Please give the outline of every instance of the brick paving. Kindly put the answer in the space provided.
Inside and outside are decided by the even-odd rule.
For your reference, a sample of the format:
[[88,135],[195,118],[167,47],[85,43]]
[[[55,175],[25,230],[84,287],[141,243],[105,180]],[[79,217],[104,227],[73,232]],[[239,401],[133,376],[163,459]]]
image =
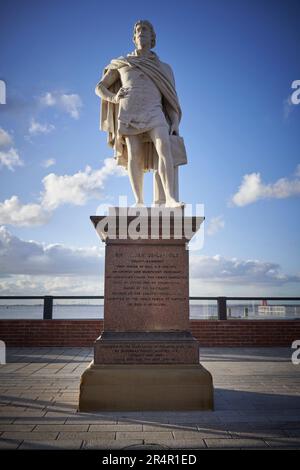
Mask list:
[[76,409],[80,376],[92,358],[92,348],[46,348],[8,348],[7,365],[0,365],[0,449],[124,449],[128,448],[153,449],[230,449],[275,448],[279,449],[300,448],[300,367],[291,363],[291,348],[201,348],[201,362],[213,375],[215,390],[215,412],[116,412],[78,413]]

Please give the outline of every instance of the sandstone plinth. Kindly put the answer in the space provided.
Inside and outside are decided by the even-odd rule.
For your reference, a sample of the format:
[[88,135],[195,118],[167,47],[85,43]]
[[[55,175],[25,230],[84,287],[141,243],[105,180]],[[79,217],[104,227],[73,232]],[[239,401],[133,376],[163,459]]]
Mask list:
[[188,242],[201,225],[203,218],[185,217],[182,208],[166,222],[167,210],[154,220],[149,209],[144,215],[129,216],[117,208],[115,215],[91,217],[97,232],[106,245],[105,250],[104,330],[94,344],[94,361],[84,373],[81,380],[79,407],[80,411],[111,410],[170,410],[213,409],[213,388],[211,375],[199,363],[199,345],[189,332],[189,275]]

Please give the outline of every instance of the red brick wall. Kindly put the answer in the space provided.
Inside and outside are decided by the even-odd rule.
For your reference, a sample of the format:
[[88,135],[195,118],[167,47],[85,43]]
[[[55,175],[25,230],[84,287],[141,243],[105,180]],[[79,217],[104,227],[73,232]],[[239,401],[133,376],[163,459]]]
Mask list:
[[[300,339],[300,321],[294,320],[229,320],[225,321],[211,320],[190,320],[192,334],[199,340],[201,346],[290,346],[293,340]],[[94,341],[102,330],[103,320],[0,320],[0,340],[4,340],[8,346],[92,346]]]
[[191,330],[193,334],[199,341],[201,346],[290,346],[295,339],[300,339],[300,320],[229,320],[225,321],[207,320],[191,320]]

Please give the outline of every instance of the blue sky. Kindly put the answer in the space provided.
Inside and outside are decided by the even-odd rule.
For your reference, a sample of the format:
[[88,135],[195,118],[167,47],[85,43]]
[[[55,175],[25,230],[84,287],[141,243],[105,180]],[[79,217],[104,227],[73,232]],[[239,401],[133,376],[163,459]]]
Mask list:
[[[7,85],[7,103],[0,106],[0,286],[3,293],[14,294],[74,293],[91,294],[103,293],[103,250],[88,219],[102,202],[117,203],[119,194],[126,195],[133,204],[128,178],[111,165],[112,150],[106,145],[106,134],[99,131],[99,99],[94,93],[94,87],[110,60],[133,50],[132,26],[139,18],[151,20],[157,35],[156,54],[172,66],[183,115],[180,130],[187,148],[189,164],[180,169],[180,199],[190,204],[203,203],[205,208],[204,245],[200,252],[191,252],[191,295],[299,295],[300,269],[299,232],[300,159],[299,146],[300,106],[291,102],[292,82],[300,79],[299,60],[300,54],[299,1],[197,0],[144,2],[115,0],[112,8],[105,2],[92,0],[78,1],[12,1],[1,1],[1,60],[0,77]],[[150,173],[146,177],[146,203],[151,203],[152,177]]]

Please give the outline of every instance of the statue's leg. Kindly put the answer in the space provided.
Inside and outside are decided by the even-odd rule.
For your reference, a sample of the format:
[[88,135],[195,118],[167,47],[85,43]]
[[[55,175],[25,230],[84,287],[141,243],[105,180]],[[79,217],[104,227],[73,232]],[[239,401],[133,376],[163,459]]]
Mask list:
[[174,169],[174,196],[177,201],[179,200],[179,170],[178,166],[175,166]]
[[166,197],[166,207],[180,207],[184,205],[184,204],[177,201],[175,197],[174,186],[174,168],[170,142],[168,128],[165,126],[161,126],[153,129],[148,132],[154,144],[159,158],[158,165],[158,170]]
[[165,204],[166,200],[164,190],[160,176],[158,170],[154,170],[153,177],[153,203],[154,205],[158,205]]
[[139,135],[135,135],[131,136],[125,136],[128,152],[128,172],[131,185],[137,205],[138,204],[144,205],[143,198],[144,167],[143,144]]

